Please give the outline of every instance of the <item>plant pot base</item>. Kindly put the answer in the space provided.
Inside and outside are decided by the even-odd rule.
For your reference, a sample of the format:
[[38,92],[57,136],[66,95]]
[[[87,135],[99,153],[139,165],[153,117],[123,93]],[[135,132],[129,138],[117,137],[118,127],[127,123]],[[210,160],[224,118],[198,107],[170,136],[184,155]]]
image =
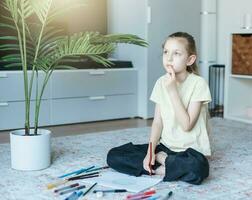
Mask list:
[[[50,140],[51,136],[51,132],[48,130],[43,129],[39,129],[38,131],[38,135],[26,135],[24,134],[24,130],[20,130],[12,131],[10,134],[11,157],[11,166],[13,169],[20,170],[39,170],[44,169],[50,166],[51,162],[51,144]],[[33,133],[33,130],[31,129],[31,133]]]

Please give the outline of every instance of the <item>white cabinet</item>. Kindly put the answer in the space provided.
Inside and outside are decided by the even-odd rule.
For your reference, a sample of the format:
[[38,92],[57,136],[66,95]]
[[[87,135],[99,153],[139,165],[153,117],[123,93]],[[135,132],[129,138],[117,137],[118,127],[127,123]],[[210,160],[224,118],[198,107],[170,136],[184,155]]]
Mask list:
[[[137,69],[100,69],[98,70],[58,70],[54,71],[45,91],[41,105],[40,117],[39,118],[40,126],[85,122],[92,121],[133,117],[137,116]],[[23,79],[23,75],[21,71],[8,71],[4,72],[0,72],[0,89],[1,93],[0,98],[0,130],[22,128],[24,127],[24,119],[25,115],[24,106]],[[31,106],[31,123],[33,123],[34,109],[34,101],[32,101]],[[39,74],[41,80],[43,77],[42,73]]]
[[[24,88],[23,75],[22,71],[1,71],[0,74],[0,102],[11,101],[23,101],[24,99]],[[49,97],[49,89],[47,88],[44,93],[43,99],[48,99]],[[39,85],[41,85],[41,81],[44,77],[42,73],[39,73]],[[35,99],[35,93],[34,91],[35,87],[33,87],[32,99]]]
[[247,13],[251,13],[252,0],[243,0],[242,3],[238,1],[222,0],[218,0],[217,2],[218,30],[217,36],[218,40],[218,58],[217,63],[221,64],[225,64],[225,84],[224,107],[224,118],[235,120],[252,124],[252,117],[249,117],[247,113],[248,109],[252,107],[252,76],[240,75],[236,75],[232,74],[232,34],[252,34],[252,29],[244,29],[244,17]]
[[[227,42],[228,41],[227,45],[228,49],[226,66],[225,75],[225,93],[224,112],[224,116],[225,118],[235,120],[252,124],[252,120],[251,113],[247,113],[251,112],[252,106],[252,76],[248,75],[240,75],[232,74],[232,40],[233,34],[237,34],[237,32],[235,33],[229,33]],[[252,34],[252,30],[239,30],[239,34]]]
[[[0,73],[0,130],[6,129],[19,128],[24,127],[25,109],[24,96],[23,77],[23,73],[20,71],[5,71]],[[46,125],[50,125],[50,110],[49,93],[50,93],[49,89],[50,81],[48,87],[44,93],[43,99],[41,103],[41,113],[39,123],[42,126]],[[35,122],[34,121],[34,102],[32,99],[31,106],[31,123]],[[39,72],[39,80],[43,79],[43,74]],[[34,89],[31,97],[34,99],[35,95]],[[42,83],[39,81],[39,85]]]
[[132,94],[126,95],[112,95],[98,96],[94,96],[79,98],[74,98],[52,99],[52,123],[55,124],[73,123],[80,122],[84,122],[102,120],[122,118],[135,117],[136,115],[136,95]]
[[227,82],[228,87],[227,88],[227,98],[225,106],[226,105],[225,110],[226,108],[225,116],[226,118],[239,121],[250,123],[252,124],[252,118],[251,113],[247,113],[252,109],[252,76],[232,75],[230,74],[228,79]]
[[52,124],[58,124],[82,122],[102,120],[121,118],[133,117],[137,116],[137,73],[136,69],[103,69],[99,70],[84,70],[76,71],[76,70],[65,72],[67,71],[57,71],[53,75],[51,84],[52,88],[51,112]]

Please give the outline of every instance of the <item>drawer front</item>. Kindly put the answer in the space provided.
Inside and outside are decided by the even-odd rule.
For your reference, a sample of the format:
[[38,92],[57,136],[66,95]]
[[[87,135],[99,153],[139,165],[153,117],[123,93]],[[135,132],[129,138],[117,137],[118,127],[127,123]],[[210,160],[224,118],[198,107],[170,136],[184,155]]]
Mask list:
[[[24,99],[24,88],[23,73],[21,72],[16,72],[11,73],[5,72],[0,72],[0,102],[11,101],[23,101]],[[43,96],[43,99],[48,99],[49,97],[49,81],[48,84]],[[34,80],[33,87],[32,99],[35,99],[35,91],[36,83]],[[42,80],[43,77],[42,73],[39,73],[39,80]],[[39,85],[41,86],[41,81],[39,81]]]
[[57,71],[53,74],[52,83],[52,98],[82,97],[101,95],[128,94],[136,93],[137,85],[137,71],[135,70],[111,71],[107,70],[94,70],[92,71]]
[[[0,130],[11,129],[24,128],[25,118],[25,103],[21,101],[22,102],[0,102]],[[39,120],[41,126],[50,125],[50,114],[49,112],[50,104],[48,100],[43,100],[41,104],[41,108]],[[31,117],[31,122],[33,125],[34,119],[34,109],[31,109],[32,116]],[[31,106],[34,107],[34,102],[32,102]]]
[[97,96],[81,98],[67,99],[60,99],[52,100],[52,124],[56,124],[73,123],[93,121],[112,119],[120,118],[135,117],[137,112],[136,103],[136,95],[116,95],[114,96]]

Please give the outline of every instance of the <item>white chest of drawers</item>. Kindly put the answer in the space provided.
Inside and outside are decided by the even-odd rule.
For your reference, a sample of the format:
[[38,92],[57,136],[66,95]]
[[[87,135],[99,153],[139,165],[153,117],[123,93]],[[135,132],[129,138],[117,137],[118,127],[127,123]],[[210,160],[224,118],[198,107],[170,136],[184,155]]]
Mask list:
[[[124,118],[133,117],[137,116],[137,69],[100,69],[98,70],[60,70],[54,71],[45,91],[43,98],[39,121],[41,126],[84,122],[102,120]],[[23,75],[21,71],[6,71],[4,72],[0,72],[0,130],[7,129],[23,128],[25,114],[24,109]],[[40,73],[41,79],[42,77],[42,73]]]

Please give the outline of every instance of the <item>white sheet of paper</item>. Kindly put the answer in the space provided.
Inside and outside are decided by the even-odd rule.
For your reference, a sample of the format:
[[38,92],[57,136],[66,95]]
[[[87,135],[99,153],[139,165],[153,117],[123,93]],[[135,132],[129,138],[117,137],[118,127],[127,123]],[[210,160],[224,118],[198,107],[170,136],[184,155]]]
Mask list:
[[84,182],[93,183],[97,182],[99,186],[100,185],[106,187],[110,187],[116,189],[125,189],[130,192],[139,192],[146,189],[151,187],[162,181],[162,178],[142,176],[138,177],[128,175],[117,172],[110,171],[106,171],[108,172],[101,173],[101,176],[89,179],[83,179]]

